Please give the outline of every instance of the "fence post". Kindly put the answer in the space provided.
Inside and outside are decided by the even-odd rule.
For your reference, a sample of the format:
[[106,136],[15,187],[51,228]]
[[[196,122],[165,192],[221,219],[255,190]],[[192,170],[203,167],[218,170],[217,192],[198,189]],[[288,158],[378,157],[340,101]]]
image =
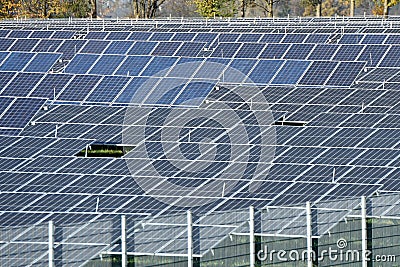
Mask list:
[[254,208],[255,207],[251,206],[249,208],[249,232],[250,254],[250,267],[255,267],[255,231],[254,212]]
[[54,267],[54,230],[54,225],[53,221],[49,221],[48,224],[48,266],[50,267]]
[[192,214],[190,210],[188,210],[187,213],[187,234],[188,236],[187,243],[188,248],[187,246],[188,267],[193,267],[193,229]]
[[309,201],[307,201],[306,204],[306,210],[307,230],[307,266],[309,267],[313,267],[313,256],[312,237],[312,214],[311,205]]
[[127,265],[127,253],[126,234],[126,217],[127,216],[123,215],[121,217],[121,265],[122,267],[126,267]]
[[367,197],[363,196],[361,198],[361,213],[362,217],[361,221],[362,225],[361,227],[362,237],[362,267],[367,267],[367,242],[367,215],[366,198]]

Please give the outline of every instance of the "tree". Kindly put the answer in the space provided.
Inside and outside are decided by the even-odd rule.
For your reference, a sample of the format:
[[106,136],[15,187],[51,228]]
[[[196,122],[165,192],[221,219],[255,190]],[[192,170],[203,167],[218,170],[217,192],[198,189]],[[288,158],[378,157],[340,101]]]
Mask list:
[[96,1],[94,0],[66,0],[63,4],[65,15],[67,17],[83,18],[90,17],[96,17]]
[[162,6],[158,14],[163,17],[171,16],[176,17],[195,17],[199,15],[196,12],[196,7],[192,1],[190,0],[167,0]]
[[20,1],[21,5],[21,11],[20,15],[23,15],[29,17],[40,18],[44,18],[55,17],[56,15],[57,14],[61,12],[62,8],[62,2],[59,0],[22,0]]
[[302,5],[305,6],[305,13],[302,15],[307,16],[309,16],[313,14],[315,11],[315,16],[320,17],[322,13],[322,0],[302,0]]
[[21,6],[21,4],[17,1],[10,1],[0,0],[0,18],[10,18],[15,16],[18,15],[19,10]]
[[235,14],[237,13],[237,6],[235,2],[236,1],[228,0],[194,0],[194,2],[197,8],[197,12],[204,17],[210,18],[215,17],[231,17]]
[[254,2],[254,4],[262,9],[266,15],[266,16],[271,18],[274,17],[274,5],[279,2],[281,1],[279,0],[263,0],[261,3],[257,1]]
[[377,15],[381,15],[387,18],[389,14],[389,8],[394,6],[400,3],[400,0],[373,0],[373,1],[375,5],[373,10],[373,14]]
[[154,18],[162,4],[164,4],[166,0],[132,0],[132,9],[133,17],[144,18]]

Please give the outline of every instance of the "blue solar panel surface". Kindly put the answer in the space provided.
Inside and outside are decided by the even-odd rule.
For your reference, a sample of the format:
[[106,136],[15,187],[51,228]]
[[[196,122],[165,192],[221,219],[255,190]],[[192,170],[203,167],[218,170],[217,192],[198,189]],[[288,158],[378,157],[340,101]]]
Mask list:
[[[171,187],[180,189],[167,192],[177,202],[192,198],[193,188],[202,188],[209,179],[221,182],[237,176],[242,179],[226,197],[221,198],[219,190],[217,200],[205,207],[219,209],[234,209],[248,205],[295,204],[310,200],[350,197],[366,193],[372,194],[379,188],[391,191],[390,183],[383,178],[373,180],[371,173],[387,173],[398,168],[400,126],[398,122],[399,40],[395,33],[365,33],[325,34],[322,29],[299,33],[277,27],[273,29],[264,25],[240,29],[222,24],[212,31],[204,25],[194,29],[176,28],[170,31],[154,27],[150,32],[131,24],[119,30],[97,27],[78,32],[70,28],[62,30],[20,30],[0,31],[0,164],[1,194],[4,217],[0,225],[11,224],[7,214],[13,212],[14,224],[27,224],[20,210],[26,209],[36,214],[28,222],[42,220],[41,214],[56,214],[66,210],[93,211],[93,194],[101,194],[110,204],[100,203],[100,217],[103,211],[121,213],[126,210],[133,213],[146,212],[154,214],[180,211],[186,209],[165,203],[155,196],[167,193],[154,185],[152,197],[138,183],[153,178],[167,177]],[[126,166],[125,158],[85,158],[76,156],[78,152],[93,143],[124,145],[126,132],[131,137],[129,145],[133,149],[127,155],[134,159],[133,167]],[[263,138],[271,135],[271,126],[275,131],[274,157],[268,166],[263,161]],[[348,168],[346,172],[338,172],[337,183],[331,183],[329,175],[333,168]],[[252,176],[263,181],[253,193],[248,190]],[[269,108],[275,117],[268,121],[263,115]],[[89,220],[83,214],[80,219],[71,216],[71,221]],[[14,184],[7,183],[11,175],[16,178]],[[369,185],[360,185],[369,179],[374,181]],[[205,210],[201,205],[196,210]]]

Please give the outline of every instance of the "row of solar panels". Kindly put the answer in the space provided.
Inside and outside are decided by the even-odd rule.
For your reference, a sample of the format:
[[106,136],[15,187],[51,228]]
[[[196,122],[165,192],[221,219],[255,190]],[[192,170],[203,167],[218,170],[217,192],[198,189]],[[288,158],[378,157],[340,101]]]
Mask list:
[[4,129],[6,133],[9,129],[17,129],[22,130],[43,105],[46,101],[46,99],[34,98],[20,98],[4,97],[0,97],[0,134]]
[[68,31],[24,31],[0,30],[0,37],[14,39],[28,38],[37,39],[67,39],[78,38],[105,40],[131,40],[135,41],[139,40],[154,41],[195,41],[200,42],[206,39],[217,39],[221,42],[248,42],[271,43],[323,43],[328,42],[333,38],[340,44],[398,44],[400,36],[397,32],[384,34],[371,32],[369,33],[346,33],[342,32],[334,33],[293,33],[289,32],[271,33],[242,33],[239,31],[235,33],[201,32],[164,32],[158,28],[151,31],[135,31],[90,31],[86,32]]
[[250,33],[192,33],[178,32],[174,33],[166,32],[105,32],[103,31],[99,32],[91,31],[85,37],[85,39],[110,40],[159,41],[195,41],[199,42],[212,39],[221,42],[245,42],[268,43],[325,43],[331,41],[329,40],[336,36],[335,43],[344,44],[398,44],[400,40],[400,35],[394,34],[345,34],[337,36],[330,34],[316,34],[274,33],[262,34]]
[[[191,41],[200,42],[214,40],[221,42],[246,42],[269,43],[324,43],[329,42],[335,39],[334,42],[341,44],[399,44],[400,35],[396,34],[312,34],[279,33],[258,34],[254,33],[204,33],[200,32],[196,33],[178,32],[173,33],[167,32],[142,32],[136,31],[132,32],[128,31],[117,32],[99,31],[100,32],[92,31],[83,34],[85,39],[106,40],[156,41]],[[21,39],[25,38],[32,39],[71,39],[75,36],[75,32],[52,32],[40,31],[36,32],[22,31],[11,31],[9,32],[0,30],[0,38]],[[54,33],[60,33],[57,35]]]
[[[28,73],[2,72],[0,76],[3,82],[9,84],[1,92],[1,96],[14,96],[43,97],[48,98],[52,101],[80,102],[84,102],[88,104],[103,103],[148,104],[171,105],[198,106],[204,101],[204,99],[215,85],[216,81],[208,79],[181,79],[169,78],[149,79],[138,77],[104,76],[94,75],[38,74],[40,73]],[[175,90],[166,91],[172,88]]]
[[[52,40],[21,39],[15,42],[8,39],[0,39],[0,51],[31,51],[40,53],[45,52],[53,52],[62,53],[63,59],[70,59],[74,57],[82,57],[76,53],[83,53],[117,55],[142,55],[165,56],[200,57],[243,58],[280,59],[319,60],[352,61],[366,61],[368,67],[396,67],[400,66],[400,61],[397,56],[400,50],[400,46],[394,45],[345,45],[323,44],[267,44],[245,43],[219,43],[213,48],[205,49],[205,43],[187,42],[159,42],[99,41],[93,40],[89,41],[75,40],[60,41]],[[24,71],[40,72],[47,71],[42,69],[51,65],[52,61],[55,63],[59,56],[55,55],[45,55],[37,54],[38,59],[33,61],[43,61],[45,64],[37,69],[28,69]],[[19,61],[23,63],[31,60],[32,54],[17,53],[13,53],[9,61]],[[0,63],[7,57],[8,53],[0,53]],[[20,68],[4,68],[0,70],[20,70]],[[113,56],[108,57],[116,59],[119,57]],[[96,57],[87,55],[87,57]],[[115,59],[111,62],[115,63]]]
[[[89,27],[89,32],[92,31],[120,32],[129,31],[166,32],[177,33],[227,33],[249,33],[260,34],[269,33],[286,34],[290,33],[307,34],[326,34],[361,33],[384,34],[400,34],[400,29],[387,27],[386,28],[354,24],[352,29],[345,26],[330,24],[332,25],[312,25],[295,28],[284,25],[280,27],[267,26],[265,27],[255,25],[247,26],[249,25],[242,26],[230,27],[210,28],[212,27],[194,28],[178,27],[166,28],[151,26],[136,27],[128,26],[120,26],[116,25],[110,26],[101,26]],[[88,26],[82,26],[71,27],[67,26],[47,26],[42,30],[51,31],[62,31],[75,32],[76,36],[85,36],[88,32]],[[37,31],[38,27],[31,27],[17,26],[15,27],[3,27],[3,30],[26,31]]]
[[[261,60],[254,66],[245,63],[255,63],[235,60],[231,63],[218,60],[204,60],[193,65],[189,64],[194,62],[177,58],[165,57],[144,58],[131,56],[126,59],[119,69],[120,74],[127,74],[131,76],[141,75],[145,77],[55,74],[0,72],[2,84],[1,96],[24,96],[43,97],[55,100],[63,101],[107,103],[158,104],[190,105],[199,106],[218,80],[234,83],[281,84],[323,85],[332,86],[350,86],[354,80],[364,68],[365,62],[341,62],[317,61],[313,62],[301,61]],[[72,61],[70,66],[65,70],[71,72],[85,72],[93,66],[93,62],[82,55],[80,62]],[[111,65],[105,65],[111,57],[103,56],[105,61],[98,69],[98,74],[106,66],[105,71],[109,71]],[[234,75],[238,72],[225,71],[227,65],[233,68],[241,70],[246,76]],[[182,69],[189,69],[189,73],[182,73]],[[163,78],[162,70],[169,74]],[[114,60],[114,66],[120,65],[122,61],[115,64]],[[321,74],[319,70],[325,70]]]
[[[277,145],[302,146],[352,147],[371,148],[399,148],[400,142],[396,139],[396,135],[400,129],[399,114],[360,113],[354,110],[354,106],[350,108],[349,113],[338,113],[332,106],[319,106],[320,109],[326,107],[322,112],[316,112],[308,124],[311,128],[287,128],[277,127],[278,135]],[[123,131],[128,130],[125,124],[125,109],[90,107],[86,106],[78,109],[67,107],[60,107],[47,113],[42,113],[34,119],[35,124],[27,126],[21,134],[31,136],[54,136],[56,127],[58,124],[58,136],[65,138],[77,138],[94,139],[100,142],[111,143],[121,143]],[[313,111],[301,109],[309,106],[304,104],[299,104],[293,113],[306,118]],[[134,126],[145,126],[143,121],[138,119]],[[95,114],[101,110],[103,114]],[[335,108],[347,107],[343,105]],[[209,129],[204,126],[199,128]],[[324,127],[331,127],[330,130]],[[358,106],[358,111],[362,110]]]

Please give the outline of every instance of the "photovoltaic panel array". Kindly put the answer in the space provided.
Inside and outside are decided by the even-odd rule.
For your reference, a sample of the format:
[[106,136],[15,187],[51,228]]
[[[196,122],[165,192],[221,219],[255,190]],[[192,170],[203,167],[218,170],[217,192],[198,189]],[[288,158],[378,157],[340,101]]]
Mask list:
[[[217,211],[231,211],[252,206],[259,207],[304,204],[305,200],[315,203],[372,194],[399,191],[393,180],[399,173],[399,91],[400,82],[398,25],[383,28],[380,21],[347,21],[322,19],[318,22],[311,19],[263,20],[179,21],[77,21],[50,23],[38,21],[22,22],[0,22],[0,198],[1,226],[40,224],[47,221],[79,223],[126,214],[140,220],[147,216],[156,217],[191,210],[205,215]],[[85,157],[83,152],[95,145],[123,147],[123,157]]]

